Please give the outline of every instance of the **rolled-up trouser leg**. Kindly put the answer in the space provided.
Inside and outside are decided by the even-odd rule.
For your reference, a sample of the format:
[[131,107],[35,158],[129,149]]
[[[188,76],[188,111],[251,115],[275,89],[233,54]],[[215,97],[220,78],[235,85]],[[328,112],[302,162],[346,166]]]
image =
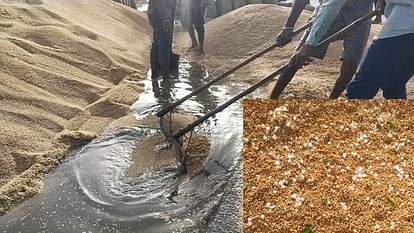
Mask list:
[[405,93],[405,88],[400,88],[408,81],[406,78],[400,79],[396,78],[399,74],[414,55],[414,34],[407,34],[405,35],[383,39],[374,40],[354,79],[347,87],[347,97],[350,99],[370,99],[374,97],[380,88],[384,89],[389,92],[386,94],[387,98],[394,98],[403,97],[406,95],[402,93],[397,94],[394,89],[392,96],[390,90],[396,87]]

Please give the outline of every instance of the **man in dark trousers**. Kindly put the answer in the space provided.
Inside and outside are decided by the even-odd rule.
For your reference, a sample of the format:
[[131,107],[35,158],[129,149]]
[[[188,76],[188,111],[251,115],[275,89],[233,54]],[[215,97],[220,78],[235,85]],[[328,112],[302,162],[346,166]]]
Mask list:
[[[347,87],[347,97],[350,99],[373,99],[381,88],[385,99],[407,99],[406,86],[407,82],[413,77],[414,73],[414,0],[385,0],[386,4],[385,11],[386,20],[380,32],[372,43],[354,79]],[[379,9],[385,5],[383,0],[379,0]]]
[[155,79],[160,75],[164,78],[169,78],[170,63],[170,59],[172,54],[172,36],[174,15],[173,15],[175,3],[175,0],[149,0],[148,9],[148,15],[149,21],[153,29],[153,37],[152,46],[150,54],[150,60],[151,66],[152,78]]
[[[297,53],[292,57],[290,67],[281,74],[274,87],[270,98],[274,99],[278,97],[304,63],[311,57],[323,59],[328,49],[328,45],[321,47],[316,47],[317,44],[335,33],[359,18],[371,12],[373,5],[373,0],[326,0],[321,2],[320,6],[316,8],[313,17],[311,18],[312,26],[304,35],[297,48]],[[347,84],[351,81],[363,56],[364,49],[366,46],[370,31],[371,23],[372,22],[368,21],[355,30],[343,36],[343,48],[341,56],[342,65],[334,87],[329,98],[334,99],[338,98],[345,89]],[[277,38],[277,43],[286,44],[290,41],[293,28],[299,16],[305,7],[309,2],[309,0],[295,0],[292,10],[283,30]]]

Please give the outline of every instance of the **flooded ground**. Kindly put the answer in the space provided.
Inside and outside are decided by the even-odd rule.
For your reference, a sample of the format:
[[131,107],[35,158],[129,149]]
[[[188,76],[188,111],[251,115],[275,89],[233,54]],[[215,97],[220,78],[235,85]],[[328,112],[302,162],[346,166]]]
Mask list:
[[[161,134],[160,129],[139,126],[112,131],[110,126],[106,133],[72,154],[71,158],[44,178],[44,188],[42,192],[26,201],[13,211],[0,218],[0,232],[52,232],[56,233],[83,232],[204,232],[241,232],[242,166],[241,152],[242,146],[242,109],[240,103],[236,103],[195,130],[209,134],[212,146],[208,161],[201,174],[179,185],[177,189],[172,189],[176,184],[176,179],[182,174],[178,164],[172,164],[161,169],[148,171],[132,179],[125,176],[125,171],[132,164],[131,153],[136,146],[155,135]],[[153,113],[166,104],[182,97],[195,88],[212,79],[203,68],[183,60],[180,65],[180,72],[175,78],[155,83],[145,79],[146,90],[140,97],[136,104],[132,106],[138,117]],[[200,116],[213,109],[243,88],[242,84],[227,83],[215,86],[186,102],[177,109],[178,112]]]

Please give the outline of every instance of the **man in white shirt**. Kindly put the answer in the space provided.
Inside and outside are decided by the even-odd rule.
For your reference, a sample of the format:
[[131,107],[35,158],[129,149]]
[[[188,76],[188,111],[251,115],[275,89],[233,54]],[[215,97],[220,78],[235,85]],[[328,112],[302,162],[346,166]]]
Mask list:
[[[406,99],[406,84],[410,78],[414,76],[414,0],[386,0],[385,15],[387,19],[381,31],[378,36],[373,42],[353,81],[347,86],[347,97],[350,99],[370,99],[374,97],[381,88],[385,99]],[[383,4],[385,0],[378,0]]]

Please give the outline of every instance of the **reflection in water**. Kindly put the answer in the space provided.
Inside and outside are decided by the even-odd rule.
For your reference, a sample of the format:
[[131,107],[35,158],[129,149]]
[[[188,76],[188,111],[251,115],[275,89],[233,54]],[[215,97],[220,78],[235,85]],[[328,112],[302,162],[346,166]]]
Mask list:
[[[154,232],[195,232],[199,230],[207,232],[241,232],[241,150],[242,114],[240,103],[231,106],[206,123],[205,128],[209,128],[212,147],[208,163],[201,174],[183,183],[179,186],[174,196],[170,194],[176,184],[176,178],[180,173],[177,163],[155,170],[148,171],[133,179],[129,179],[124,175],[125,170],[131,163],[131,153],[138,144],[160,133],[158,129],[151,129],[144,126],[123,129],[113,132],[108,132],[74,153],[72,157],[45,178],[43,191],[25,202],[13,211],[0,218],[0,232],[25,232],[29,233],[40,232],[67,233],[91,232],[95,233],[102,232],[108,233],[123,232],[131,233],[141,232],[145,233]],[[149,79],[144,81],[145,91],[133,107],[138,116],[151,114],[167,104],[186,95],[195,88],[205,83],[211,78],[203,68],[185,61],[180,64],[180,73],[173,78],[154,83]],[[218,86],[206,91],[201,95],[192,98],[177,109],[178,112],[200,115],[204,114],[229,98],[228,87]],[[241,86],[229,86],[237,90]]]

